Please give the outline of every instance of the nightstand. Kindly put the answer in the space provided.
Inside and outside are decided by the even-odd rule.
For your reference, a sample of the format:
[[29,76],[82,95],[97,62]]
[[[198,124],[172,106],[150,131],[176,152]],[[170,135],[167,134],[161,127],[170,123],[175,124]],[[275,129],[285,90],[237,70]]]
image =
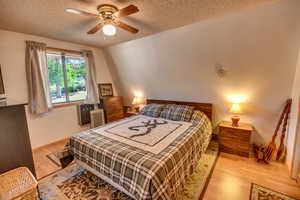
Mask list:
[[133,111],[128,111],[125,113],[125,117],[129,117],[139,114],[137,112]]
[[239,123],[239,127],[232,127],[231,122],[222,121],[219,125],[219,132],[218,139],[220,146],[220,151],[228,153],[235,154],[246,157],[249,157],[250,151],[250,145],[251,135],[253,130],[253,126],[250,124],[243,123]]

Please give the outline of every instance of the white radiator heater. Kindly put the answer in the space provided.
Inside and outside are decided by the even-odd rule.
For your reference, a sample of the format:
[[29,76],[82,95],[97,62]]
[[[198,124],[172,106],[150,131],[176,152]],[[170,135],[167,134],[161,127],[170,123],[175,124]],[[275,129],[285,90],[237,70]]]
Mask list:
[[95,128],[99,126],[101,126],[105,124],[104,113],[103,109],[98,109],[90,111],[91,127],[91,128]]

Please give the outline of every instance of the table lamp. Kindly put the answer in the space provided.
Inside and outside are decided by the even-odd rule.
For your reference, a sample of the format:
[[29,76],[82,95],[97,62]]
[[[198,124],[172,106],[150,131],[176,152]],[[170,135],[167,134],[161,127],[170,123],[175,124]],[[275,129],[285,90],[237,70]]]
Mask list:
[[134,107],[137,113],[138,112],[139,112],[140,107],[139,106],[142,102],[142,97],[138,96],[134,96],[133,100],[132,105],[136,107]]
[[233,115],[231,119],[232,121],[232,125],[233,127],[237,127],[239,126],[238,122],[239,124],[240,116],[239,118],[238,114],[241,114],[241,109],[239,104],[237,103],[235,103],[231,106],[230,113],[234,114],[234,117]]

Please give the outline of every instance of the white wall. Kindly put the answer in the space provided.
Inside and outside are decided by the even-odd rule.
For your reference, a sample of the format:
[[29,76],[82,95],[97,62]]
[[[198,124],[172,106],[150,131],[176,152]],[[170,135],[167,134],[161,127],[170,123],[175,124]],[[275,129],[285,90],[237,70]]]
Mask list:
[[[116,45],[106,49],[109,64],[114,70],[116,76],[120,77],[120,87],[129,104],[134,91],[140,91],[148,98],[181,100],[213,103],[215,111],[215,122],[222,120],[230,120],[228,112],[229,105],[227,99],[230,94],[245,96],[247,100],[242,106],[244,113],[241,121],[252,122],[257,132],[253,136],[253,141],[264,142],[270,140],[284,103],[286,99],[290,97],[298,54],[299,44],[299,38],[298,22],[300,18],[299,6],[300,1],[294,0],[288,0],[251,9],[231,15],[201,22],[136,40]],[[216,75],[215,68],[216,63],[220,63],[226,67],[228,71],[225,77],[221,78]]]
[[[112,82],[111,76],[101,49],[65,42],[50,39],[31,35],[0,30],[0,65],[1,63],[6,94],[8,98],[21,102],[27,102],[27,90],[25,70],[25,41],[30,40],[47,43],[47,46],[75,50],[80,50],[85,49],[94,51],[95,62],[97,67],[97,82]],[[76,106],[70,106],[72,107],[56,108],[51,112],[39,117],[31,116],[27,111],[28,119],[28,124],[32,147],[38,147],[63,138],[68,137],[75,133],[80,132],[83,128],[78,125],[76,110]]]
[[288,134],[288,138],[287,143],[290,148],[288,148],[287,157],[287,162],[288,166],[292,173],[291,174],[293,178],[296,178],[297,173],[300,166],[300,113],[300,89],[299,91],[300,85],[300,53],[299,51],[299,55],[297,67],[293,86],[292,95],[293,102],[291,112],[290,126]]

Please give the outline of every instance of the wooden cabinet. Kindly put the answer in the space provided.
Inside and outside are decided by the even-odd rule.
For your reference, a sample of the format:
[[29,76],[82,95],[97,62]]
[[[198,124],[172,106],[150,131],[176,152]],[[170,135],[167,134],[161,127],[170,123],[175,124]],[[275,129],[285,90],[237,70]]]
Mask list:
[[297,182],[300,187],[300,164],[298,165],[299,167],[297,177]]
[[107,123],[119,120],[124,118],[123,103],[123,98],[119,96],[117,97],[104,97],[100,98],[100,106],[104,111],[105,118],[105,122]]
[[233,127],[231,126],[231,122],[226,122],[224,121],[219,124],[219,133],[218,138],[220,146],[220,151],[228,153],[235,154],[246,157],[249,157],[250,149],[250,144],[251,136],[253,129],[252,125],[250,124],[243,123],[239,123],[239,127]]
[[0,108],[0,174],[18,167],[24,166],[29,168],[35,176],[35,171],[30,141],[28,129],[24,104],[20,104],[16,105],[0,103]]

